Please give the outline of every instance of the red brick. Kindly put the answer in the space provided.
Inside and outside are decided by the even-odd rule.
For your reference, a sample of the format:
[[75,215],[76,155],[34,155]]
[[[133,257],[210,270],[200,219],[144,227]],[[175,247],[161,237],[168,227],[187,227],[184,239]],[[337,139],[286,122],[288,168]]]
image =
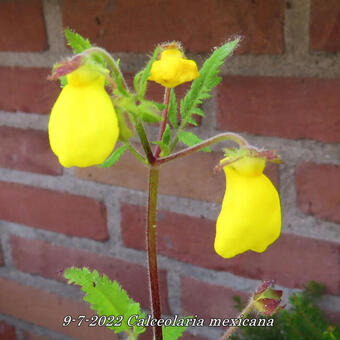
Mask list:
[[325,164],[314,164],[310,162],[307,162],[300,164],[296,170],[296,177],[297,199],[299,205],[303,212],[307,214],[311,214],[322,219],[328,220],[340,223],[340,166]]
[[218,128],[222,130],[245,132],[261,135],[276,136],[293,139],[304,138],[313,139],[324,142],[340,142],[339,128],[340,84],[340,79],[291,78],[266,77],[229,76],[224,78],[222,84],[218,88],[218,110],[217,114]]
[[[312,280],[325,284],[329,292],[336,295],[340,295],[339,277],[340,273],[340,265],[338,260],[340,251],[340,244],[289,234],[284,234],[263,253],[257,253],[250,251],[230,259],[223,259],[214,252],[215,222],[210,220],[164,211],[158,211],[158,249],[159,253],[172,258],[198,266],[216,270],[231,272],[237,275],[254,279],[265,280],[272,279],[276,280],[278,284],[294,288],[302,288],[305,283]],[[122,236],[124,244],[128,247],[143,250],[144,244],[138,234],[145,223],[145,208],[124,203],[121,207],[122,223]]]
[[332,325],[337,325],[338,330],[339,329],[340,323],[340,312],[330,311],[323,310],[324,315],[327,319]]
[[18,52],[39,51],[45,50],[48,46],[43,14],[42,5],[40,0],[28,0],[24,1],[0,1],[0,51],[14,51]]
[[72,299],[61,296],[54,293],[50,293],[27,285],[20,284],[16,282],[2,278],[0,278],[0,312],[4,314],[20,319],[26,322],[33,323],[71,337],[79,339],[87,339],[91,340],[104,339],[119,339],[111,330],[101,327],[89,327],[85,322],[79,328],[75,322],[66,327],[62,326],[63,319],[67,315],[77,318],[78,315],[84,315],[90,317],[96,313],[89,308],[86,303],[78,302]]
[[50,340],[50,338],[45,336],[35,334],[27,331],[23,331],[23,340]]
[[310,47],[315,50],[322,50],[331,52],[335,52],[340,51],[340,2],[337,0],[330,0],[326,1],[320,0],[312,0],[311,3],[310,32]]
[[7,340],[16,340],[16,332],[14,327],[3,322],[0,322],[0,339]]
[[[149,309],[148,273],[145,267],[139,264],[132,263],[112,257],[104,256],[78,249],[74,249],[56,246],[44,241],[27,239],[12,235],[11,239],[12,253],[13,260],[16,268],[22,271],[43,276],[49,278],[65,281],[58,272],[58,270],[73,266],[80,267],[87,267],[93,270],[95,269],[102,274],[106,274],[111,280],[117,280],[133,299],[140,303],[144,308]],[[169,315],[168,297],[166,278],[166,271],[160,269],[160,285],[162,288],[162,312]]]
[[109,235],[107,230],[106,209],[103,203],[90,198],[81,196],[47,190],[14,183],[0,182],[0,219],[33,227],[66,234],[72,236],[84,237],[102,241],[108,239]]
[[137,3],[121,0],[112,1],[106,0],[99,3],[92,0],[65,0],[63,4],[63,23],[65,27],[71,27],[97,44],[115,52],[134,52],[139,53],[148,52],[154,48],[156,44],[165,41],[178,40],[182,41],[185,48],[191,52],[210,52],[212,48],[238,33],[245,37],[237,53],[268,54],[275,54],[282,53],[284,46],[283,38],[284,2],[272,0],[244,1],[192,0],[183,1],[179,0],[160,2],[156,0],[142,0]]
[[0,109],[9,112],[21,111],[27,113],[39,113],[37,114],[49,113],[56,99],[60,89],[57,82],[48,81],[47,76],[51,73],[50,69],[44,68],[33,68],[11,67],[0,67],[0,91],[1,95],[0,100]]
[[209,320],[212,318],[219,318],[224,319],[237,317],[238,313],[234,308],[233,296],[240,296],[243,301],[247,301],[248,296],[242,292],[214,284],[207,283],[191,278],[183,276],[181,279],[181,295],[182,307],[184,314],[194,315],[196,314],[200,317],[205,318],[205,324],[209,324]]
[[50,149],[47,133],[42,131],[29,129],[27,130],[10,127],[2,126],[0,128],[0,145],[6,145],[6,147],[0,149],[0,166],[3,167],[18,170],[27,171],[51,175],[62,175],[62,169],[57,159]]
[[[215,174],[213,169],[223,157],[223,153],[216,152],[208,153],[199,152],[168,163],[162,166],[160,176],[159,192],[163,194],[179,196],[194,199],[219,203],[222,201],[225,190],[225,177],[223,172]],[[148,169],[129,152],[126,152],[121,158],[117,164],[110,168],[100,168],[96,167],[80,168],[76,168],[76,175],[81,178],[103,183],[139,190],[147,190],[148,176]],[[277,166],[271,163],[267,167],[265,172],[273,181],[276,186],[278,186],[278,170]],[[179,177],[173,174],[181,174]]]

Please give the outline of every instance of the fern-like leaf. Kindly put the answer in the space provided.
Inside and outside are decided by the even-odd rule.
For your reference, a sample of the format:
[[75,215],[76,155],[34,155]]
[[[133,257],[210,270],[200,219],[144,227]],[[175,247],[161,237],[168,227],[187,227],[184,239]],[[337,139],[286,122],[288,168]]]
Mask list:
[[[110,281],[106,275],[101,276],[96,270],[91,272],[87,267],[81,268],[72,267],[65,270],[63,274],[70,284],[74,283],[82,287],[81,289],[86,293],[83,300],[89,303],[91,308],[97,312],[99,316],[121,316],[122,318],[120,325],[116,323],[115,326],[108,327],[116,333],[127,332],[131,331],[131,327],[126,323],[130,316],[136,314],[145,317],[140,310],[140,305],[130,298],[125,290],[115,281]],[[145,328],[134,326],[134,333],[139,334],[145,331]]]
[[194,80],[190,89],[182,100],[181,103],[181,113],[183,121],[182,126],[184,126],[189,121],[192,114],[198,114],[202,115],[202,111],[197,110],[197,106],[201,104],[204,99],[211,97],[210,93],[213,88],[220,83],[222,78],[218,76],[220,69],[226,58],[235,48],[240,40],[236,39],[229,42],[216,49],[213,53],[204,63],[199,72],[199,77]]
[[87,49],[92,47],[92,46],[89,40],[84,38],[79,34],[70,30],[71,29],[66,28],[64,31],[65,37],[69,46],[70,46],[75,54],[81,53],[82,52]]

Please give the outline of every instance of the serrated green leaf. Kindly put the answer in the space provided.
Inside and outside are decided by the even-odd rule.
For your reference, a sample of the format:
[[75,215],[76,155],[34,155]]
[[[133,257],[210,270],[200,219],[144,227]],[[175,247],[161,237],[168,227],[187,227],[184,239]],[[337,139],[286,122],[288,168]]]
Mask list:
[[166,124],[166,128],[165,129],[162,137],[162,141],[165,145],[169,145],[171,137],[171,129],[169,125],[170,124]]
[[151,68],[153,63],[156,59],[159,53],[160,47],[161,46],[157,46],[153,53],[153,54],[143,71],[142,75],[140,77],[139,87],[138,91],[136,88],[136,92],[140,99],[144,98],[147,88],[147,82],[148,78],[150,75]]
[[174,89],[172,87],[170,94],[170,100],[169,104],[168,113],[169,120],[172,126],[173,126],[176,130],[178,126],[177,115],[178,108],[176,96]]
[[66,28],[64,31],[65,37],[69,46],[70,46],[75,54],[81,53],[82,52],[87,49],[92,47],[92,46],[89,40],[84,38],[79,34],[70,30],[71,29]]
[[[108,327],[116,333],[126,332],[130,331],[131,327],[127,325],[127,321],[130,316],[135,314],[142,315],[140,309],[139,303],[137,303],[127,296],[127,292],[115,281],[110,281],[106,275],[101,276],[95,269],[92,273],[88,268],[84,267],[83,269],[73,267],[65,270],[63,274],[68,281],[69,284],[74,283],[82,287],[81,289],[86,293],[83,300],[89,303],[91,308],[97,312],[101,316],[103,315],[108,316],[112,315],[116,317],[120,315],[123,317],[120,325]],[[143,332],[146,328],[134,326],[135,333]]]
[[203,111],[204,110],[199,109],[201,108],[195,107],[192,109],[192,113],[200,116],[205,117],[205,115]]
[[[177,135],[180,141],[184,144],[189,146],[190,147],[202,142],[202,139],[201,139],[193,133],[188,131],[179,131]],[[209,152],[212,150],[208,147],[205,147],[200,150],[207,152]]]
[[[184,326],[167,326],[169,327],[162,326],[163,335],[163,339],[166,340],[176,340],[182,336],[185,331],[188,327]],[[186,317],[185,319],[187,319]]]
[[240,40],[238,39],[227,43],[216,49],[213,53],[204,63],[202,67],[199,72],[199,77],[194,80],[189,91],[188,91],[186,95],[181,101],[181,113],[183,121],[182,125],[185,126],[190,116],[194,113],[193,110],[194,109],[203,102],[204,99],[211,97],[210,91],[217,85],[218,85],[221,79],[218,75],[220,71],[220,68],[224,62],[225,58],[234,50]]
[[128,147],[128,146],[126,143],[115,150],[114,151],[109,157],[109,158],[105,160],[102,164],[98,165],[98,167],[103,168],[111,167],[111,166],[117,162],[124,153]]

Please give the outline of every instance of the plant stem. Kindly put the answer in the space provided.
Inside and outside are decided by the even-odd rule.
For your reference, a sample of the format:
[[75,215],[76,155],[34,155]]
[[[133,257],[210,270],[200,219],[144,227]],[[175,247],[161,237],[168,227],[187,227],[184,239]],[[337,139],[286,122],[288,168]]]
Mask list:
[[[242,311],[237,318],[240,319],[242,319],[246,317],[252,309],[253,307],[253,300],[251,299],[247,305]],[[227,340],[232,333],[237,329],[238,329],[238,326],[231,326],[233,327],[229,327],[228,329],[223,335],[220,339],[221,340]]]
[[208,139],[200,143],[195,145],[196,146],[189,147],[178,152],[172,154],[166,157],[158,159],[155,160],[155,164],[160,165],[168,162],[174,159],[177,159],[190,154],[197,151],[202,148],[222,141],[229,140],[236,142],[239,146],[243,147],[247,147],[248,143],[244,138],[237,134],[229,132],[227,132],[215,136]]
[[155,159],[152,152],[144,127],[141,122],[137,119],[134,119],[134,124],[136,128],[136,130],[138,134],[143,148],[146,155],[148,161],[151,165],[154,163]]
[[[170,98],[170,93],[171,89],[169,88],[165,88],[164,97],[164,101],[165,107],[162,114],[163,119],[161,123],[159,133],[158,140],[161,141],[164,133],[167,121],[169,104]],[[157,159],[159,157],[161,150],[160,146],[158,145],[157,145],[154,156]]]
[[[156,235],[156,226],[157,204],[157,196],[159,177],[159,167],[150,166],[149,171],[149,185],[148,202],[147,225],[147,245],[148,263],[150,292],[152,309],[152,317],[155,319],[161,319],[161,312],[160,299],[158,279],[157,258]],[[155,326],[153,330],[155,340],[161,340],[163,339],[161,326]]]

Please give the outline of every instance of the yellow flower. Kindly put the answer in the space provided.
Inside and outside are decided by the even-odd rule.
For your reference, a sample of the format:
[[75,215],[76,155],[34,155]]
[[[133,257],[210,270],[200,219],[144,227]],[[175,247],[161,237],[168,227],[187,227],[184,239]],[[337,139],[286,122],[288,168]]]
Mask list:
[[279,237],[281,229],[281,212],[279,196],[277,191],[269,179],[263,173],[265,166],[265,160],[255,157],[247,156],[224,167],[227,182],[226,187],[226,192],[224,197],[220,214],[217,220],[215,242],[214,246],[217,253],[224,258],[230,258],[235,256],[248,250],[252,250],[258,252],[262,252]]
[[60,163],[65,167],[69,167],[73,166],[84,167],[101,164],[110,154],[114,149],[119,133],[117,118],[111,99],[104,89],[105,76],[90,68],[90,66],[84,65],[67,75],[67,84],[62,90],[52,109],[48,127],[51,148],[58,158]]
[[182,52],[178,49],[174,48],[170,48],[164,50],[161,54],[160,60],[155,61],[152,65],[150,74],[149,79],[158,83],[168,88],[172,88],[185,82],[187,82],[197,78],[199,75],[196,63],[192,60],[185,59]]

